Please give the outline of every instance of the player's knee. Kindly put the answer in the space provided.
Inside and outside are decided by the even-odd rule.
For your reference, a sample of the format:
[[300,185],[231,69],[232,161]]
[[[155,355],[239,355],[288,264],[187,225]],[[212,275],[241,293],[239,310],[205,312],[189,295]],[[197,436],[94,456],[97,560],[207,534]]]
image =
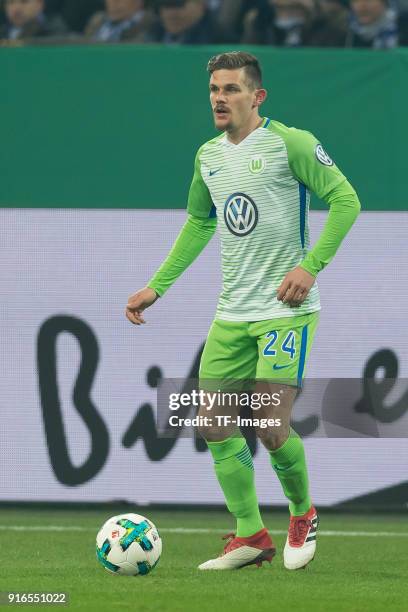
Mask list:
[[256,431],[257,436],[264,446],[269,450],[276,450],[281,447],[288,437],[289,435],[289,429],[283,426],[278,429],[274,428],[257,428]]
[[213,425],[200,424],[197,428],[198,434],[208,442],[219,442],[224,440],[230,437],[230,433],[226,429],[225,427],[221,427]]

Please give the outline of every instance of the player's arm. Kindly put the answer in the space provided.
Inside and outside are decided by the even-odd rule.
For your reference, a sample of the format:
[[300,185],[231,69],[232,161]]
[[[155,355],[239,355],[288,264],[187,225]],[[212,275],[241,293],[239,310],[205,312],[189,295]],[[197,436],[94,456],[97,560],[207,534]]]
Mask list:
[[360,204],[357,194],[346,178],[328,156],[318,141],[309,133],[298,130],[294,130],[287,142],[289,164],[295,177],[328,204],[330,208],[325,226],[316,243],[296,268],[287,274],[278,289],[277,299],[296,305],[301,304],[307,296],[314,282],[317,275],[334,257],[341,243],[351,228],[360,210]]
[[208,243],[215,232],[217,222],[214,208],[210,194],[201,176],[199,156],[200,150],[196,158],[194,175],[189,194],[188,207],[188,218],[181,230],[171,250],[166,258],[145,288],[138,291],[129,298],[126,310],[126,316],[132,323],[139,325],[145,322],[142,314],[145,309],[150,306],[167,291],[188,267],[192,264]]

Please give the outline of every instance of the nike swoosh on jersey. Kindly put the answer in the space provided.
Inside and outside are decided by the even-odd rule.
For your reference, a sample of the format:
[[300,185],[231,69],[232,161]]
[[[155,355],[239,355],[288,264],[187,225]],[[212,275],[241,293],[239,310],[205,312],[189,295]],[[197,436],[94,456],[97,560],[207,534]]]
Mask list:
[[276,364],[274,364],[273,367],[274,370],[278,370],[283,369],[289,367],[289,365],[286,365],[280,366]]
[[218,170],[212,170],[214,171],[210,170],[209,172],[209,175],[210,177],[215,175],[216,174],[221,170],[222,170],[222,166],[221,168],[216,169]]

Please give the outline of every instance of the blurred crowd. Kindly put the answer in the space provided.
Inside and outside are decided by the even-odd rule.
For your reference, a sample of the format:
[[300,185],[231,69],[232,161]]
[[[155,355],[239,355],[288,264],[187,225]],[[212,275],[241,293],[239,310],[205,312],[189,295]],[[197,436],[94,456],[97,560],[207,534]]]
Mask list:
[[208,44],[220,43],[269,45],[281,47],[328,47],[388,49],[408,45],[408,0],[0,0],[0,44],[6,44],[75,42],[80,43],[117,43]]

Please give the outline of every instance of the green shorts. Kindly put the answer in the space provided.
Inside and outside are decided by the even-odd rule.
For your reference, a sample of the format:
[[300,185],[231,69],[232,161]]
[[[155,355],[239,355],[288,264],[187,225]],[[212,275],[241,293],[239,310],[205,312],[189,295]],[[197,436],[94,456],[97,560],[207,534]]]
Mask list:
[[200,368],[200,384],[208,380],[215,380],[221,384],[227,385],[227,381],[240,381],[263,380],[301,387],[305,371],[305,366],[312,344],[319,318],[319,311],[304,315],[254,322],[233,322],[215,319],[212,323],[201,359]]

